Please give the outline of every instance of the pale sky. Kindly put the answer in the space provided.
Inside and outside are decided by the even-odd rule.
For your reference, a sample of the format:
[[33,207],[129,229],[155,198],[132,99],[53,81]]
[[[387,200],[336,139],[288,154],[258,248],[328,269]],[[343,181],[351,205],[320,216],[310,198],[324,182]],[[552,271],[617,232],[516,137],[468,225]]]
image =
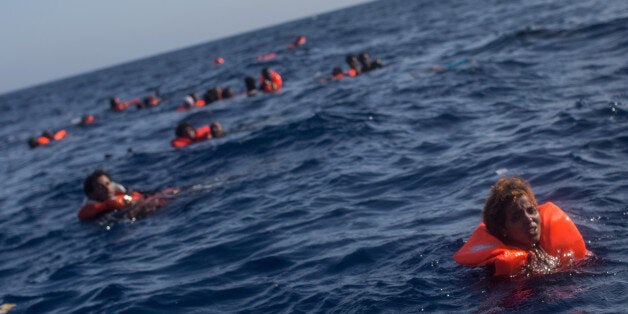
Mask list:
[[373,0],[222,0],[104,0],[0,0],[0,94],[7,92],[137,59],[183,48],[221,38],[354,5],[368,2]]

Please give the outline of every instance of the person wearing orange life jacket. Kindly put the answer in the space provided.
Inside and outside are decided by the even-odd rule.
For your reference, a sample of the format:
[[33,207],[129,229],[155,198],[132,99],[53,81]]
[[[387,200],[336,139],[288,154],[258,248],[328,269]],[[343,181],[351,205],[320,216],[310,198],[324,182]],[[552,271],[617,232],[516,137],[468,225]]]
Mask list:
[[557,206],[550,202],[538,206],[530,185],[520,177],[506,177],[497,181],[486,200],[483,212],[483,222],[478,226],[469,239],[454,255],[454,261],[466,266],[487,266],[495,276],[514,276],[529,273],[545,273],[562,268],[586,257],[592,256],[591,252],[586,249],[584,241],[573,221]]
[[66,137],[67,136],[67,132],[63,129],[61,129],[53,133],[49,131],[44,131],[41,136],[37,137],[33,137],[28,140],[28,145],[29,143],[30,148],[34,148],[38,146],[46,145],[53,141],[57,141],[62,139]]
[[268,68],[264,68],[260,76],[260,90],[267,92],[279,92],[282,87],[282,79],[280,75],[276,72]]
[[86,114],[82,116],[80,121],[79,124],[84,126],[87,125],[91,124],[96,121],[94,115],[88,114]]
[[345,78],[346,74],[341,71],[343,70],[339,67],[336,67],[332,69],[332,80],[339,80],[343,78]]
[[119,210],[125,209],[136,204],[145,197],[139,192],[128,193],[126,189],[121,185],[112,181],[108,173],[102,170],[96,170],[84,180],[84,192],[87,198],[78,213],[79,220],[90,220],[95,219],[107,213]]
[[298,47],[306,43],[306,37],[304,36],[298,36],[294,39],[296,40],[288,46],[289,49],[293,49]]
[[137,104],[137,108],[139,109],[143,109],[158,106],[161,101],[162,100],[155,95],[150,95],[145,98],[141,102]]
[[184,97],[184,103],[175,110],[180,111],[182,111],[189,110],[195,107],[200,107],[205,106],[205,100],[201,99],[199,99],[199,97],[197,93],[193,93]]
[[188,122],[181,122],[177,127],[175,133],[177,137],[171,141],[171,146],[178,148],[184,147],[189,145],[193,143],[199,142],[218,137],[224,136],[224,131],[221,124],[217,122],[214,122],[210,125],[206,125],[196,129]]
[[112,181],[108,173],[99,169],[89,175],[84,181],[83,185],[85,194],[87,198],[79,210],[77,217],[81,220],[92,220],[97,219],[109,213],[119,212],[124,218],[137,219],[153,212],[160,206],[164,205],[176,194],[180,192],[180,188],[168,188],[149,196],[145,196],[146,193],[136,191],[132,192],[128,191],[124,186]]
[[139,98],[137,98],[126,102],[122,102],[119,98],[115,97],[111,97],[110,100],[110,109],[113,111],[122,111],[126,109],[132,105],[136,105],[142,102]]

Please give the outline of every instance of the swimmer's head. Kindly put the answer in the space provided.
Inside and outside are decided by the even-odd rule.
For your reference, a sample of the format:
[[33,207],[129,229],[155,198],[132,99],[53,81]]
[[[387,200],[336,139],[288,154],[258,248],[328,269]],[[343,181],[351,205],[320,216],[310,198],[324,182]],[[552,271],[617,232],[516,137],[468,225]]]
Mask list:
[[359,70],[359,62],[357,58],[354,54],[348,54],[345,59],[346,63],[350,66],[349,67],[357,71]]
[[220,137],[224,136],[224,131],[222,125],[218,122],[214,122],[212,123],[211,124],[211,129],[212,137]]
[[264,68],[261,73],[264,78],[268,80],[272,80],[272,71],[268,68]]
[[193,107],[195,104],[195,100],[192,96],[188,95],[189,96],[185,96],[183,100],[184,103],[183,106],[189,108]]
[[230,88],[226,88],[222,90],[222,99],[226,99],[233,98],[235,95],[232,89]]
[[510,245],[514,245],[528,250],[540,240],[541,229],[540,216],[536,199],[528,182],[518,177],[506,177],[500,179],[492,186],[491,191],[485,202],[483,213],[483,220],[488,231],[503,242]]
[[116,97],[111,97],[110,100],[110,106],[112,109],[117,107],[120,103],[120,99]]
[[334,67],[332,70],[332,76],[337,76],[343,74],[343,72],[341,68],[339,67]]
[[175,133],[177,137],[181,137],[185,138],[194,139],[196,136],[196,132],[194,128],[190,123],[186,122],[181,122],[177,127]]
[[365,52],[361,52],[358,57],[360,62],[361,63],[363,67],[370,67],[371,62],[369,53],[364,51]]
[[81,120],[80,124],[85,125],[93,123],[95,121],[95,117],[92,115],[90,114],[86,114],[81,117]]
[[246,76],[244,80],[246,85],[247,93],[250,94],[255,93],[257,89],[255,83],[256,85],[256,82],[254,78],[250,76]]
[[107,200],[115,197],[116,190],[115,185],[112,181],[108,173],[102,170],[98,169],[93,172],[85,179],[83,184],[84,188],[84,192],[87,197],[91,199],[99,202],[103,202]]
[[39,144],[39,143],[37,138],[35,137],[31,137],[30,139],[29,137],[28,144],[30,148],[34,148],[40,145]]

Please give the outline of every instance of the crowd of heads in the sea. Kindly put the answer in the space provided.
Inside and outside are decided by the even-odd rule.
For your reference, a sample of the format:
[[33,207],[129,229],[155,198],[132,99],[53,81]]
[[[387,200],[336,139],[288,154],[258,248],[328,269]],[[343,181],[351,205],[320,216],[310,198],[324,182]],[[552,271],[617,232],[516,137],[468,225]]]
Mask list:
[[[571,265],[592,255],[586,248],[584,241],[572,220],[557,206],[550,202],[538,205],[530,185],[520,177],[500,178],[492,188],[486,200],[482,214],[483,220],[460,250],[453,257],[458,263],[469,266],[485,266],[495,275],[514,276],[533,273],[548,273]],[[84,180],[85,202],[77,214],[80,220],[93,220],[108,214],[115,214],[119,217],[134,219],[151,213],[180,190],[168,189],[155,193],[132,191],[117,183],[104,170],[96,170]],[[277,93],[282,89],[283,81],[280,74],[269,68],[263,68],[258,80],[250,76],[244,78],[245,92],[237,94],[230,88],[214,87],[207,89],[201,98],[195,91],[185,96],[177,111],[184,111],[240,96],[254,96],[259,93]],[[170,143],[172,147],[181,148],[196,143],[224,136],[225,132],[222,125],[216,121],[197,127],[185,121],[176,125],[175,137]],[[330,78],[323,78],[320,82],[333,81],[355,76],[383,67],[380,59],[371,60],[369,53],[362,52],[357,55],[349,54],[344,59],[349,68],[346,72],[340,67],[333,67]],[[145,109],[157,106],[163,101],[156,94],[141,98],[123,101],[116,97],[110,98],[110,110],[122,111],[134,106],[138,109]],[[45,131],[40,136],[29,139],[28,144],[32,148],[63,139],[68,134],[62,129],[55,132]],[[447,64],[432,67],[426,70],[434,73],[468,63],[468,58]],[[306,43],[305,36],[299,36],[287,47],[292,50]],[[95,122],[95,116],[87,114],[80,119],[79,124],[87,125]],[[276,51],[257,57],[258,61],[277,57]],[[216,58],[214,65],[224,64],[224,58]]]

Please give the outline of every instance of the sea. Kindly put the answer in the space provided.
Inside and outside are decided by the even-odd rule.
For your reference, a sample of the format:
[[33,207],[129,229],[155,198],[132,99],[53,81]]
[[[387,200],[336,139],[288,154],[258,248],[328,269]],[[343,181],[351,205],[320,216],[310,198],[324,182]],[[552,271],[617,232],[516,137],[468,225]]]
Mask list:
[[[382,0],[250,32],[2,95],[0,99],[0,172],[4,186],[0,191],[0,304],[15,305],[8,313],[396,313],[439,312],[617,313],[626,312],[628,273],[628,0],[547,1],[543,0],[414,1]],[[502,176],[518,175],[529,181],[540,204],[551,200],[570,215],[595,257],[579,266],[556,273],[518,278],[494,278],[483,269],[459,266],[452,258],[480,222],[483,204],[491,186]],[[121,218],[82,223],[76,215],[84,200],[83,179],[95,169],[105,169],[115,181],[137,190],[181,189],[180,193],[149,217],[133,220]],[[185,120],[197,126],[219,121],[227,135],[180,149],[170,147],[177,124]],[[382,61],[384,68],[336,81],[326,80],[334,66],[348,70],[344,56],[365,51]],[[266,66],[283,76],[283,89],[278,93],[243,96],[245,75],[257,78]],[[239,96],[187,111],[175,111],[188,93],[204,93],[211,86],[231,87]],[[146,96],[156,92],[163,101],[158,107],[110,112],[108,100],[113,96],[126,100]],[[31,150],[26,141],[46,130],[66,129],[68,137]],[[83,114],[94,114],[96,122],[85,127],[75,123]],[[297,49],[286,49],[298,34],[308,41]],[[256,58],[274,51],[277,56],[263,61]],[[225,64],[212,63],[219,56]]]

